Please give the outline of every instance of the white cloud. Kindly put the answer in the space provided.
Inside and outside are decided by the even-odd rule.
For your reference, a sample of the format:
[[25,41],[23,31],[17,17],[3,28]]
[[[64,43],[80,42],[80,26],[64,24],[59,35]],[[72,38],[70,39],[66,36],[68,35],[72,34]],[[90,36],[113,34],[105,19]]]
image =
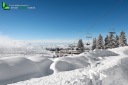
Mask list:
[[50,40],[46,39],[48,40],[28,40],[25,42],[34,43],[71,43],[75,41],[73,40],[67,40],[69,39],[65,40],[61,40],[57,39],[59,40],[55,39],[52,40],[48,39]]
[[1,35],[0,36],[0,47],[20,47],[26,44],[25,42],[20,42],[12,39],[7,36]]
[[[77,43],[79,39],[54,39],[50,40],[52,39],[40,40],[16,40],[12,39],[7,36],[3,35],[0,35],[0,47],[20,47],[25,46],[29,43],[34,44],[50,45],[58,45],[69,44],[73,44]],[[87,41],[83,39],[83,42],[86,43]],[[88,41],[91,43],[91,40]]]
[[48,40],[16,40],[12,39],[9,37],[4,35],[0,35],[0,48],[18,48],[16,47],[21,48],[19,47],[23,48],[21,47],[27,47],[28,45],[28,43],[39,45],[40,44],[44,45],[44,47],[50,45],[48,46],[53,46],[67,44],[71,43],[69,44],[74,43],[74,40],[62,40],[56,39],[52,40],[48,39],[50,40],[46,39]]

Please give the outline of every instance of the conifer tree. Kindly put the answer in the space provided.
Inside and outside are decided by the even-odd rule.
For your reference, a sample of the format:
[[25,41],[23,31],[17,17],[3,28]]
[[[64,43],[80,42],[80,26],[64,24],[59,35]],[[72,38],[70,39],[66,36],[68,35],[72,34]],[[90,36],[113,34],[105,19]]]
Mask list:
[[109,48],[115,48],[115,38],[113,34],[114,33],[110,33],[108,37],[109,41]]
[[100,34],[98,38],[96,48],[99,49],[103,49],[103,38],[101,34]]
[[104,40],[105,44],[104,42],[104,49],[110,48],[109,47],[109,39],[108,34]]
[[120,36],[116,35],[115,40],[115,47],[119,47],[119,37]]
[[119,41],[120,46],[124,46],[128,45],[127,42],[127,41],[126,37],[125,32],[122,31],[120,34]]
[[82,40],[81,38],[78,42],[77,47],[81,52],[84,52],[84,45]]
[[96,38],[94,38],[93,41],[92,50],[96,49]]

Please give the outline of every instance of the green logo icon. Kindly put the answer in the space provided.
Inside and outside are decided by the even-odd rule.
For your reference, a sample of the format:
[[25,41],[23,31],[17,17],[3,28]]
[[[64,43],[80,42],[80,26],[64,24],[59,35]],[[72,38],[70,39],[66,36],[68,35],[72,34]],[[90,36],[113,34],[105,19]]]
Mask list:
[[2,3],[2,8],[5,10],[10,10],[10,7],[5,4],[7,3],[3,2]]

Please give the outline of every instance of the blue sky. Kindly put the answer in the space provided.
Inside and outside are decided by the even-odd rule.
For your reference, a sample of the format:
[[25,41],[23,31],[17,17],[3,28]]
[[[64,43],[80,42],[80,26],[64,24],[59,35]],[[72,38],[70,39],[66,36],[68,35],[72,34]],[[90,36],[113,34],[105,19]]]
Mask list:
[[1,18],[0,25],[0,32],[2,35],[6,35],[14,39],[19,40],[67,40],[65,41],[76,40],[80,38],[87,40],[86,39],[85,37],[87,32],[93,35],[91,37],[95,37],[101,34],[104,36],[108,34],[110,28],[114,28],[118,35],[121,30],[124,30],[128,35],[128,29],[127,31],[128,25],[128,0],[3,0],[8,4],[26,4],[31,6],[35,6],[37,8],[34,10],[12,10],[6,11],[1,8],[0,11],[0,20]]

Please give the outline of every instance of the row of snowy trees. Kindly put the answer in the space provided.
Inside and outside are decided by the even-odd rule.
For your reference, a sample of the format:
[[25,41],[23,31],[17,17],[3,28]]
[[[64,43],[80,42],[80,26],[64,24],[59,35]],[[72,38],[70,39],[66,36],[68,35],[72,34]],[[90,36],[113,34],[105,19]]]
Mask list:
[[92,50],[97,49],[103,49],[114,48],[123,46],[127,46],[128,44],[127,43],[127,39],[125,34],[126,33],[122,31],[122,33],[121,31],[119,37],[118,35],[114,36],[114,34],[110,32],[109,35],[106,36],[104,40],[101,34],[100,34],[98,38],[96,39],[95,37],[93,40]]

